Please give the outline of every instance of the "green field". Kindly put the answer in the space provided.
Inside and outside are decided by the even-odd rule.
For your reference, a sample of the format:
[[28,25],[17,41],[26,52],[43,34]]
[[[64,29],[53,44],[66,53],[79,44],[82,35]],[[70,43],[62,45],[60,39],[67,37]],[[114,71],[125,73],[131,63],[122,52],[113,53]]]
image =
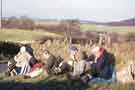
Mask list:
[[[43,36],[53,36],[51,37],[55,36],[53,37],[57,36],[61,36],[60,34],[47,32],[41,31],[35,31],[27,30],[21,29],[23,30],[17,29],[4,29],[0,30],[0,41],[6,41],[4,40],[10,41],[14,41],[12,42],[17,41],[29,41],[34,40]],[[104,26],[100,26],[88,24],[82,24],[80,28],[82,32],[83,31],[91,31],[106,32],[114,32],[122,34],[133,33],[135,33],[135,26],[133,27],[123,27],[125,26],[119,27],[114,27]]]
[[129,33],[130,33],[134,32],[135,34],[135,26],[106,26],[96,25],[86,24],[82,24],[81,26],[81,30],[84,31],[93,31],[106,32],[114,32],[122,34]]
[[4,29],[0,30],[0,41],[6,41],[4,40],[10,41],[14,41],[12,42],[17,41],[29,41],[34,40],[43,36],[53,36],[51,37],[56,36],[61,36],[59,35],[54,33],[44,32],[33,31],[27,30],[13,29]]

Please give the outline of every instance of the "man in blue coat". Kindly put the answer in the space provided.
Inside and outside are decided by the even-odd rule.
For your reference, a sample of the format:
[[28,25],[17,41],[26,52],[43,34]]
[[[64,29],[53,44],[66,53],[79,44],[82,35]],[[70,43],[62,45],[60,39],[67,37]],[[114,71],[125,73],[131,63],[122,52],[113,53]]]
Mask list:
[[96,47],[92,49],[92,54],[94,55],[94,59],[92,63],[91,64],[92,76],[97,77],[98,77],[102,78],[107,79],[111,78],[112,74],[112,70],[111,67],[112,63],[110,62],[109,57],[105,49],[100,47]]

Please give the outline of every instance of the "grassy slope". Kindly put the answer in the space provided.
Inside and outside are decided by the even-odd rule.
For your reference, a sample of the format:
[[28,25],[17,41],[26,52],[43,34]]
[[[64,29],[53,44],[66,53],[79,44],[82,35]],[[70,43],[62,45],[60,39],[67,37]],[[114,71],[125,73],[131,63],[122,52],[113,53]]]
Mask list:
[[[78,82],[71,82],[71,81],[66,79],[66,77],[62,75],[60,76],[47,76],[44,74],[36,78],[32,79],[26,79],[26,80],[19,76],[15,77],[9,77],[5,78],[2,74],[0,77],[0,88],[3,90],[9,90],[7,89],[14,90],[31,90],[29,89],[38,90],[70,90],[135,90],[135,84],[129,84],[123,85],[118,83],[114,83],[108,84],[110,83],[91,84],[87,85],[83,85]],[[32,40],[40,36],[45,35],[46,35],[46,33],[31,31],[21,30],[23,31],[17,30],[13,30],[15,31],[9,30],[4,30],[0,31],[0,40],[23,40]],[[53,51],[60,51],[61,53],[60,49],[64,49],[61,51],[67,50],[67,48],[63,48],[66,46],[61,44],[57,48],[55,43],[55,49],[53,48],[55,50],[50,50]],[[50,35],[54,35],[56,34],[52,34]],[[40,48],[38,47],[37,47],[38,49]],[[59,49],[59,50],[56,49],[60,48]],[[52,49],[51,46],[50,48]],[[54,47],[53,45],[52,47]],[[48,33],[47,34],[48,36]]]
[[[4,30],[0,30],[0,41],[5,41],[3,40],[12,41],[25,41],[23,40],[29,41],[34,40],[45,35],[50,36],[61,36],[55,33],[44,32],[40,32],[27,30],[11,29],[2,29]],[[135,27],[102,27],[94,25],[86,24],[82,24],[81,26],[81,30],[84,31],[96,31],[115,32],[125,34],[125,33],[134,32],[135,34]]]
[[[2,74],[0,77],[0,88],[3,90],[9,90],[7,89],[14,90],[32,90],[30,89],[37,90],[135,90],[135,84],[125,84],[125,85],[118,83],[104,83],[94,84],[89,83],[88,85],[84,85],[78,82],[73,82],[69,80],[64,76],[66,75],[54,76],[47,76],[44,72],[41,76],[31,79],[24,79],[20,76],[12,77],[4,77]],[[49,51],[50,51],[55,55],[59,53],[60,52],[64,52],[60,54],[64,54],[67,50],[67,46],[63,43],[58,44],[60,45],[56,45],[56,43],[52,43],[50,47],[48,47]],[[116,54],[116,66],[120,66],[119,65],[123,66],[124,64],[124,62],[123,62],[126,57],[124,56],[125,50],[124,52],[120,54],[119,52],[117,53]],[[36,50],[37,52],[36,47],[39,51],[39,49],[44,47],[44,45],[37,45],[35,44],[31,46],[34,48],[34,52]],[[119,45],[122,46],[119,48],[125,48],[123,49],[131,48],[133,47],[122,45],[123,46]],[[118,47],[116,47],[114,51],[112,49],[108,52],[113,51],[111,52],[116,52],[117,49],[118,51]],[[80,48],[83,50],[86,48]],[[119,55],[119,59],[118,57]],[[130,58],[129,56],[128,58]],[[54,47],[56,48],[53,48]],[[89,49],[88,50],[89,52]],[[130,53],[129,54],[130,56]]]
[[100,31],[105,32],[103,31],[108,32],[112,32],[121,33],[119,34],[123,33],[134,32],[135,34],[135,26],[129,27],[131,26],[127,27],[129,26],[122,26],[118,27],[114,26],[100,26],[88,24],[82,24],[81,26],[81,30],[84,31]]
[[46,32],[41,32],[26,30],[12,29],[3,29],[1,30],[0,31],[0,41],[8,40],[9,41],[22,41],[26,40],[29,41],[34,40],[42,36],[46,36],[44,35],[49,36],[60,36],[57,34]]

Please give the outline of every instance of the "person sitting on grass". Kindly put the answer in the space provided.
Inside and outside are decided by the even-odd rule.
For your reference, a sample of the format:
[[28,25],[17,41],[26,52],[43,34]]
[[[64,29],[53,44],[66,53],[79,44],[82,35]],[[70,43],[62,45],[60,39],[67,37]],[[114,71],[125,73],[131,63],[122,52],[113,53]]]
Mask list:
[[43,57],[44,60],[43,60],[45,63],[45,69],[47,73],[52,75],[53,74],[54,76],[55,72],[55,68],[58,67],[59,63],[63,61],[63,60],[60,56],[56,57],[47,50],[44,50]]
[[[74,80],[81,80],[81,82],[86,83],[84,82],[83,82],[82,78],[85,74],[85,71],[86,63],[83,56],[84,56],[82,51],[78,50],[79,49],[74,46],[73,45],[70,49],[70,56],[71,60],[70,60],[60,63],[58,70],[59,70],[59,73],[66,73],[69,79]],[[90,78],[89,76],[88,78]]]
[[42,63],[38,57],[36,59],[33,53],[33,50],[30,45],[27,45],[27,50],[32,57],[29,62],[29,64],[31,67],[31,68],[30,72],[25,75],[24,76],[25,80],[27,78],[33,78],[38,76],[43,72],[43,68],[44,64]]
[[109,58],[107,54],[107,51],[103,48],[96,46],[98,47],[94,47],[91,52],[92,52],[93,57],[94,55],[94,60],[92,61],[90,61],[91,73],[93,77],[97,77],[105,79],[110,79],[112,75],[112,72],[110,68],[111,63],[109,62]]
[[30,72],[24,75],[25,80],[26,79],[29,78],[33,78],[39,76],[44,70],[43,71],[44,64],[39,62],[35,64],[34,63],[33,67],[32,67]]
[[32,57],[26,50],[26,47],[24,46],[23,45],[20,49],[19,53],[14,57],[14,63],[9,62],[11,61],[8,62],[9,70],[8,71],[9,75],[13,73],[15,74],[13,75],[19,75],[17,74],[22,75],[24,75],[30,72],[31,68],[29,64],[29,62]]
[[29,45],[26,45],[26,50],[32,57],[29,62],[30,66],[32,67],[39,62],[37,59],[38,58],[35,58],[33,51],[33,47],[32,49],[31,45],[27,44]]
[[43,72],[44,72],[50,75],[50,74],[53,75],[55,74],[55,69],[58,65],[60,61],[61,62],[63,60],[60,56],[56,57],[49,52],[48,50],[44,50],[43,54],[43,58],[41,59],[44,59],[39,62],[33,65],[33,66],[30,73],[26,74],[24,77],[25,79],[30,78],[37,77],[38,76]]
[[[16,62],[16,66],[17,68],[16,69],[17,73],[21,74],[19,75],[24,75],[30,72],[31,68],[29,64],[30,59],[31,61],[32,56],[26,51],[26,47],[24,46],[23,45],[20,49],[20,51],[14,58],[14,59]],[[20,68],[20,72],[19,70]]]

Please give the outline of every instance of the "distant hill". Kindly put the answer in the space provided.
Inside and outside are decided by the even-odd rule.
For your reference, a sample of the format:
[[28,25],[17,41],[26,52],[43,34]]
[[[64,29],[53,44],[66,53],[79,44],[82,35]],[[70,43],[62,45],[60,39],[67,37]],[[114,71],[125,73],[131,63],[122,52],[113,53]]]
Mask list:
[[[80,20],[79,19],[80,23],[85,24],[92,24],[99,25],[114,26],[135,26],[135,16],[134,18],[124,19],[126,20],[115,21],[105,22],[101,22],[89,20]],[[26,18],[24,19],[29,19],[34,21],[36,25],[38,24],[53,25],[59,25],[62,20],[52,19],[32,19],[28,17],[23,17],[23,19]],[[2,17],[6,20],[11,19],[11,20],[16,19],[14,20],[19,19],[20,19],[21,21],[22,17],[18,18],[14,17]],[[68,20],[73,20],[71,19],[63,19],[63,21]]]
[[135,26],[135,18],[131,18],[131,19],[122,20],[120,21],[116,21],[112,22],[104,23],[105,25],[114,26]]
[[84,20],[80,20],[81,23],[87,23],[91,24],[102,25],[115,26],[135,26],[135,18],[131,18],[129,19],[118,21],[106,22],[107,23],[93,21]]

